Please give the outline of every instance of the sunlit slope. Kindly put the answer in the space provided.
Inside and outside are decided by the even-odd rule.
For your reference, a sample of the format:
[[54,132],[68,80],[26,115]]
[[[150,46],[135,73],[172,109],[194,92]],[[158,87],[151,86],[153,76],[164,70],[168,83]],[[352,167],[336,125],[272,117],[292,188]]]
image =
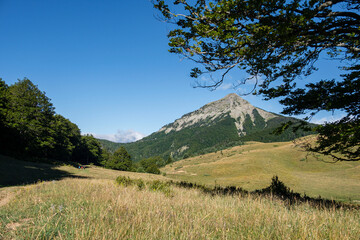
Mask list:
[[182,180],[211,185],[217,184],[222,186],[229,185],[239,186],[245,189],[250,190],[260,189],[268,186],[271,180],[272,176],[276,175],[288,186],[296,192],[303,193],[314,197],[319,196],[341,200],[360,202],[360,162],[347,162],[327,163],[323,161],[330,161],[331,159],[320,156],[313,156],[309,155],[296,144],[292,142],[268,143],[250,142],[242,146],[239,146],[216,152],[179,161],[160,169],[167,174],[166,176],[173,179]]
[[[163,176],[141,173],[124,172],[91,166],[85,169],[81,169],[70,166],[58,166],[20,161],[0,155],[0,176],[15,177],[19,186],[14,186],[9,183],[6,187],[0,187],[0,239],[151,239],[359,239],[359,209],[327,208],[320,208],[312,206],[307,203],[289,206],[287,201],[264,196],[246,195],[209,195],[199,189],[187,189],[165,184],[167,178]],[[186,170],[190,177],[194,168],[206,168],[219,175],[225,175],[223,171],[228,171],[230,179],[234,174],[230,166],[235,169],[240,167],[230,159],[242,156],[250,158],[253,153],[268,152],[269,157],[273,152],[272,148],[282,150],[286,153],[289,143],[281,143],[276,146],[254,143],[246,146],[235,148],[203,157],[172,164],[183,169],[182,177],[186,178]],[[321,171],[310,170],[303,166],[303,173],[319,172],[319,180],[329,181],[324,174],[332,170],[334,176],[331,181],[340,178],[341,169],[344,174],[346,181],[333,187],[336,191],[340,191],[345,183],[358,181],[355,173],[352,180],[349,176],[355,166],[343,165],[338,170],[329,169]],[[257,167],[262,174],[263,181],[249,176],[247,181],[255,180],[260,185],[267,180],[266,168],[271,169],[276,166],[282,172],[284,168],[293,171],[297,166],[296,162],[286,164],[280,160],[274,164],[265,164],[263,168]],[[138,180],[135,185],[116,184],[114,178],[120,175],[128,176],[132,179],[142,179],[142,186]],[[247,161],[243,160],[244,176],[256,172]],[[223,165],[219,172],[212,170],[210,166],[216,164]],[[35,179],[35,173],[45,181],[38,181],[34,184],[27,184]],[[349,186],[351,190],[358,192],[358,185]],[[201,177],[199,173],[191,177]],[[286,175],[290,180],[294,178]],[[21,179],[19,175],[26,177]]]
[[11,195],[5,195],[5,203],[0,208],[0,239],[67,239],[71,240],[114,239],[140,239],[153,240],[166,239],[353,239],[357,239],[360,233],[359,210],[331,209],[321,209],[312,207],[307,204],[295,205],[290,209],[282,201],[265,197],[245,196],[212,196],[204,194],[200,190],[170,187],[171,196],[161,191],[147,188],[140,189],[135,186],[123,186],[115,184],[113,180],[99,179],[71,179],[67,178],[59,181],[49,181],[21,187]]

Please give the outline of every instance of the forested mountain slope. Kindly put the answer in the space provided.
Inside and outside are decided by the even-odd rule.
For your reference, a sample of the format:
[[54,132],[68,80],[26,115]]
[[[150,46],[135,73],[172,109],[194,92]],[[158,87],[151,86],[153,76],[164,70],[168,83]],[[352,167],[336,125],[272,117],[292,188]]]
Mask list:
[[241,144],[245,141],[276,142],[283,141],[288,141],[312,133],[301,131],[294,133],[289,129],[279,135],[273,134],[273,131],[283,123],[290,121],[299,121],[298,119],[286,117],[263,110],[252,105],[247,101],[235,94],[230,94],[225,97],[217,101],[209,103],[197,110],[185,115],[171,123],[164,126],[158,131],[136,142],[124,144],[118,144],[105,140],[101,140],[102,144],[112,152],[119,146],[124,146],[132,156],[135,161],[145,158],[158,155],[165,157],[171,156],[176,159],[216,151],[224,148]]

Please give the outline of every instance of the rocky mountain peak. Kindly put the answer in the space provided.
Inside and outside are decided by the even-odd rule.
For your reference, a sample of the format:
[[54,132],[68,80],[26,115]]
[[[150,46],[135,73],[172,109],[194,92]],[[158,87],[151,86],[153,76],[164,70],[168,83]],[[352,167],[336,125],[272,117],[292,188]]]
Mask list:
[[229,94],[223,98],[214,102],[209,103],[202,107],[201,109],[204,108],[214,108],[212,109],[216,111],[223,110],[231,110],[238,107],[239,106],[243,106],[243,107],[251,105],[250,103],[242,98],[238,95],[234,93],[230,93],[232,94]]
[[238,130],[239,135],[245,135],[244,131],[244,123],[246,118],[249,117],[251,118],[252,122],[254,122],[256,117],[255,114],[259,115],[263,118],[265,122],[272,118],[276,117],[276,115],[255,107],[235,93],[232,93],[219,100],[207,104],[195,111],[187,114],[178,119],[173,123],[167,125],[160,129],[159,132],[164,131],[166,134],[172,131],[179,131],[185,128],[194,126],[195,125],[203,126],[206,125],[211,125],[218,120],[226,117],[230,117],[234,119],[236,127]]

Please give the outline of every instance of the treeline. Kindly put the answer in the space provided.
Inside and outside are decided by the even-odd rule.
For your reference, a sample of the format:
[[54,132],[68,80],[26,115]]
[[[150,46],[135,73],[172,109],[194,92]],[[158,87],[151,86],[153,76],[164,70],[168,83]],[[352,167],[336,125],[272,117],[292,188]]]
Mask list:
[[109,153],[108,161],[103,161],[102,164],[104,167],[118,170],[125,171],[142,172],[156,174],[160,174],[160,168],[168,164],[173,162],[173,159],[169,156],[165,161],[162,157],[158,156],[143,159],[137,162],[132,162],[132,158],[125,148],[121,145],[113,154]]
[[135,171],[159,174],[159,168],[172,161],[171,157],[165,161],[160,157],[155,157],[141,160],[140,162],[134,163],[131,156],[123,146],[112,153],[107,151],[93,135],[82,135],[78,126],[69,120],[55,112],[55,108],[48,97],[35,85],[28,79],[19,80],[15,83],[9,86],[0,77],[0,154],[11,156],[25,160],[48,162],[63,162],[83,164],[91,164],[100,165],[108,168],[126,171]]
[[9,86],[0,77],[0,153],[28,160],[53,161],[72,162],[77,162],[81,164],[87,164],[91,163],[98,164],[105,160],[106,155],[100,143],[93,136],[89,135],[82,136],[77,125],[64,117],[56,113],[54,107],[47,96],[34,85],[29,79],[25,78]]

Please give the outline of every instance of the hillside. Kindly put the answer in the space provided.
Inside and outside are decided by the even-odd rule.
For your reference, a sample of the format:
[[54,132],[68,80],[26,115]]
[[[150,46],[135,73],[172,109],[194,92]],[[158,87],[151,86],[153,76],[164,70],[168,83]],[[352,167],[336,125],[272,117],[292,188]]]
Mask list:
[[[238,146],[224,150],[178,161],[171,164],[161,169],[169,178],[209,185],[218,184],[222,186],[233,185],[249,190],[259,189],[268,186],[273,175],[276,175],[288,186],[296,192],[305,193],[313,197],[321,196],[326,198],[360,203],[360,162],[348,162],[326,163],[332,160],[319,155],[315,156],[309,155],[298,146],[292,142],[263,143],[257,142],[249,142],[244,145]],[[301,140],[313,141],[312,137],[307,137]]]
[[124,146],[132,156],[135,161],[152,156],[158,155],[165,158],[171,156],[176,159],[179,159],[211,152],[242,144],[246,141],[274,142],[287,141],[312,133],[300,131],[293,133],[290,128],[280,135],[273,135],[273,131],[283,123],[290,121],[298,122],[298,119],[286,117],[269,112],[253,106],[248,102],[235,94],[230,94],[225,97],[217,101],[207,104],[199,109],[190,113],[186,114],[172,123],[165,125],[158,131],[134,143],[122,144],[118,144],[105,140],[101,140],[103,146],[112,151],[120,146]]

